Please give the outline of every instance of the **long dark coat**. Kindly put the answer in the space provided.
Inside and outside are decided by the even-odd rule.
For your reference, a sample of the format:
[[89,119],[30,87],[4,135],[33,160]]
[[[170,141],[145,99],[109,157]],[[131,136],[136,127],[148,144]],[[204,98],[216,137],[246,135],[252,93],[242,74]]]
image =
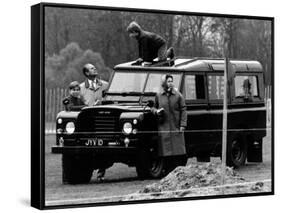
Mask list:
[[164,90],[156,95],[155,104],[156,108],[164,108],[164,113],[163,118],[159,118],[159,155],[162,156],[182,155],[186,154],[184,135],[183,132],[179,131],[180,127],[186,127],[187,123],[187,116],[184,98],[179,92],[174,89],[170,93],[166,93]]
[[63,99],[63,103],[65,107],[65,110],[68,111],[76,111],[80,110],[85,106],[86,106],[82,98],[77,98],[70,95],[70,96],[67,97]]

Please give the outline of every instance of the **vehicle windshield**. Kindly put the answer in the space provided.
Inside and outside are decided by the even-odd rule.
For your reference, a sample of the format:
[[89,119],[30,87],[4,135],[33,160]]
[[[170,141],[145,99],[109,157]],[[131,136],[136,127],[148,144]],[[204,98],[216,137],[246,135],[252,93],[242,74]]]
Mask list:
[[[148,78],[148,80],[145,88],[145,92],[153,92],[157,93],[161,91],[161,79],[164,74],[165,73],[151,73]],[[180,82],[181,76],[180,74],[172,74],[173,78],[173,83],[175,88],[178,89],[180,85],[179,86]]]
[[[122,101],[138,101],[142,93],[157,93],[161,91],[161,77],[166,73],[150,73],[150,74],[142,72],[137,73],[135,72],[129,73],[131,72],[115,72],[114,76],[111,83],[108,93],[107,100]],[[174,86],[177,90],[180,85],[181,74],[172,74],[173,78]],[[147,79],[147,83],[146,84],[146,79]]]
[[112,80],[110,87],[108,91],[110,93],[117,93],[136,92],[143,92],[145,82],[147,75],[147,73],[136,73],[120,72],[116,72]]

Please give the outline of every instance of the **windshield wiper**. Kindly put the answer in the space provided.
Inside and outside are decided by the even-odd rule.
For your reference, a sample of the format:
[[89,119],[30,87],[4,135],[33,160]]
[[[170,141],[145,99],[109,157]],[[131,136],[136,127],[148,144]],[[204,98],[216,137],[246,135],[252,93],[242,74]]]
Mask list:
[[129,96],[137,96],[142,95],[142,92],[137,92],[133,91],[131,92],[106,92],[106,95],[114,95]]
[[142,95],[142,92],[137,92],[134,91],[130,92],[121,92],[121,95],[124,96],[137,96]]
[[106,92],[106,95],[114,95],[129,96],[153,96],[157,94],[154,92],[140,92],[133,91],[129,92]]
[[154,96],[158,93],[154,92],[144,92],[143,95],[146,96]]

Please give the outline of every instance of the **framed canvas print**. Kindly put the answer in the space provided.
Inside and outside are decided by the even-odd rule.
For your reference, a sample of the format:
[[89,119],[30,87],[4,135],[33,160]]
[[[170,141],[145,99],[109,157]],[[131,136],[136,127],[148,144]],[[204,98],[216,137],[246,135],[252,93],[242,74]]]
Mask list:
[[274,110],[273,106],[274,50],[274,18],[221,14],[206,14],[183,11],[170,11],[47,3],[41,3],[31,7],[32,96],[31,205],[40,209],[127,204],[149,202],[172,201],[274,194],[273,129]]

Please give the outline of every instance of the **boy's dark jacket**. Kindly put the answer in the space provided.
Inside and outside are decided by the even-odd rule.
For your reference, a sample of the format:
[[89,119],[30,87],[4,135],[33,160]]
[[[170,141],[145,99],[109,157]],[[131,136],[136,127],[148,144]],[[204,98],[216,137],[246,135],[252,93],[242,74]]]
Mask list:
[[85,106],[86,106],[84,102],[81,98],[77,98],[70,95],[70,96],[67,97],[63,99],[63,103],[65,107],[65,110],[68,111],[78,111]]

